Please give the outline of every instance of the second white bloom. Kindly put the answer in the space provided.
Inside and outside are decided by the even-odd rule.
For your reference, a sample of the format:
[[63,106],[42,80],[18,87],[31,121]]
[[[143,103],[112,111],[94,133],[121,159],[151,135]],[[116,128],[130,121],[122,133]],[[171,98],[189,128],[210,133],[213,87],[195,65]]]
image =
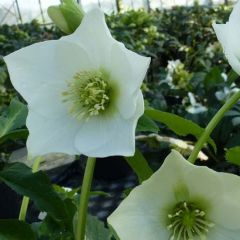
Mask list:
[[239,240],[240,232],[240,208],[239,204],[240,200],[240,177],[224,173],[218,173],[206,167],[201,167],[195,166],[186,161],[178,152],[173,151],[166,159],[162,167],[151,177],[141,185],[133,190],[128,197],[124,200],[113,214],[109,217],[108,222],[114,229],[121,240],[197,240]]

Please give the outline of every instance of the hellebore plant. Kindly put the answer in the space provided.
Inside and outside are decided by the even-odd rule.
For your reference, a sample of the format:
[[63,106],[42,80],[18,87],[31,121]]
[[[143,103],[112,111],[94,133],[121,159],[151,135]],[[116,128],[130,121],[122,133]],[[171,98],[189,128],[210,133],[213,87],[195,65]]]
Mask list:
[[108,223],[112,226],[121,240],[146,240],[156,240],[160,239],[167,240],[235,240],[239,239],[240,233],[240,225],[239,221],[240,207],[240,194],[239,190],[240,182],[240,178],[231,174],[223,173],[218,173],[206,167],[201,167],[193,165],[183,158],[179,152],[172,151],[165,160],[161,168],[156,172],[146,181],[141,185],[135,188],[108,219]]
[[[15,166],[0,173],[0,179],[22,194],[33,197],[40,209],[47,212],[46,222],[51,222],[55,216],[56,221],[70,219],[70,234],[77,240],[89,239],[85,234],[87,208],[96,157],[123,155],[137,174],[140,182],[147,180],[133,190],[112,215],[108,218],[108,222],[121,240],[238,240],[240,235],[240,178],[231,174],[217,173],[205,167],[198,167],[193,165],[204,144],[211,143],[214,147],[214,142],[210,137],[211,133],[227,111],[234,106],[240,98],[240,91],[233,94],[211,120],[205,129],[176,115],[149,108],[145,112],[145,121],[149,124],[155,120],[163,123],[176,133],[184,136],[191,134],[199,138],[187,162],[177,151],[172,151],[158,171],[151,176],[152,170],[140,152],[135,150],[135,131],[138,120],[144,113],[144,101],[140,88],[150,63],[150,58],[141,56],[127,49],[124,45],[113,38],[106,24],[103,12],[98,9],[93,9],[85,14],[79,5],[73,0],[63,0],[59,6],[50,7],[48,13],[58,27],[67,34],[72,33],[59,39],[35,44],[15,52],[5,57],[12,84],[27,102],[29,110],[26,124],[29,131],[27,146],[29,156],[37,158],[32,172],[36,172],[42,155],[57,152],[75,155],[83,154],[88,156],[81,192],[81,198],[77,208],[69,199],[62,200],[53,189],[50,183],[41,172],[33,173],[21,165],[21,170],[28,171],[23,180],[17,173],[17,178],[20,182],[19,186],[13,173],[18,170]],[[240,34],[239,22],[240,18],[240,2],[235,6],[228,23],[224,25],[213,24],[215,30],[233,69],[240,75],[240,48],[238,43]],[[33,234],[32,230],[24,223],[29,199],[25,197],[23,201],[18,223]],[[37,187],[47,190],[51,199],[46,198],[47,194],[38,193]],[[28,185],[26,180],[34,178],[37,183]],[[0,220],[0,239],[2,225]],[[153,123],[155,130],[157,125]],[[62,208],[65,212],[61,213]]]

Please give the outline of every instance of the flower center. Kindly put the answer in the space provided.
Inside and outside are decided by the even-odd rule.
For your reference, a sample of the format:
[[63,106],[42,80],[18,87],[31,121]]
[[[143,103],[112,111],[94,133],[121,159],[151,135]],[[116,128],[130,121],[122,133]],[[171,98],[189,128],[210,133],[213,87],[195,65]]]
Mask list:
[[196,238],[197,237],[199,237],[199,239],[206,239],[207,235],[208,232],[210,228],[214,227],[214,224],[206,219],[206,212],[197,207],[194,203],[181,202],[174,207],[173,211],[169,214],[168,215],[168,230],[170,230],[172,234],[170,238],[170,240],[192,240]]
[[98,115],[103,112],[107,109],[110,103],[110,88],[108,82],[107,76],[101,71],[81,71],[76,74],[71,82],[69,83],[67,91],[62,94],[65,96],[65,101],[71,102],[71,106],[70,111],[71,114],[78,119],[83,119],[81,118],[89,119],[89,117]]

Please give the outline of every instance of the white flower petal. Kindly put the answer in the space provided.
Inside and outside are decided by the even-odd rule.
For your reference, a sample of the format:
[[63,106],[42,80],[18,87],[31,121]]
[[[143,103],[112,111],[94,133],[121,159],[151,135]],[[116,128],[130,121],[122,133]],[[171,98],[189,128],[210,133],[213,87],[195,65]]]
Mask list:
[[[112,226],[118,235],[121,240],[130,240],[128,239],[137,240],[143,240],[148,239],[150,240],[167,239],[169,238],[170,234],[167,229],[167,225],[164,221],[167,215],[167,211],[162,211],[163,206],[166,204],[171,204],[174,200],[174,195],[172,191],[171,194],[172,198],[170,198],[168,181],[161,176],[156,177],[158,181],[150,179],[146,181],[140,186],[135,188],[123,202],[119,206],[112,214],[108,219],[108,223]],[[165,181],[167,185],[159,184],[159,180],[161,181]]]
[[135,114],[131,119],[125,120],[121,116],[118,112],[105,116],[100,116],[92,117],[87,121],[83,123],[76,136],[75,143],[76,148],[82,153],[88,156],[97,157],[103,157],[116,155],[131,156],[134,154],[135,148],[135,131],[137,122],[139,117],[143,114],[144,108],[143,97],[140,91],[138,98],[138,102]]
[[230,37],[230,27],[231,29],[230,23],[225,23],[227,24],[214,24],[213,26],[218,38],[221,43],[224,50],[224,52],[229,62],[229,63],[235,71],[239,74],[240,74],[240,57],[237,57],[236,53],[237,55],[238,48],[233,49],[233,39],[234,38]]
[[236,230],[232,230],[224,228],[224,227],[216,225],[213,229],[211,229],[208,235],[207,240],[239,240],[240,234],[240,229]]
[[[119,239],[124,240],[150,240],[169,239],[169,233],[166,228],[162,228],[162,225],[159,220],[156,216],[150,217],[146,211],[141,212],[141,208],[143,205],[139,205],[139,201],[135,207],[130,205],[122,206],[122,211],[121,216],[116,215],[112,215],[108,220],[109,224],[114,228],[118,235]],[[135,211],[137,206],[138,212]],[[125,217],[122,215],[125,214]]]
[[56,44],[57,41],[46,41],[46,42],[34,44],[30,46],[17,51],[3,58],[7,64],[7,65],[11,80],[13,85],[20,94],[28,101],[29,97],[40,87],[50,81],[56,81],[58,75],[56,69],[58,69],[55,58]]
[[239,205],[240,193],[239,189],[240,183],[240,177],[232,174],[224,173],[219,173],[222,179],[222,183],[224,187],[224,193],[218,201],[215,201],[214,206],[215,204],[215,210],[212,214],[212,218],[219,224],[229,229],[240,229],[240,223],[239,219],[240,213],[240,203]]
[[66,76],[67,77],[65,81],[70,81],[77,72],[84,71],[95,70],[97,69],[97,65],[94,61],[94,59],[90,59],[89,55],[87,51],[81,44],[77,44],[73,42],[67,42],[61,39],[57,42],[58,48],[56,53],[56,57],[55,61],[58,61],[60,66],[63,66],[60,70],[64,71]]
[[107,65],[108,60],[110,52],[112,45],[116,40],[112,38],[109,30],[106,24],[104,14],[99,8],[95,8],[86,13],[80,25],[74,33],[68,36],[62,38],[62,40],[74,42],[80,44],[85,48],[89,55],[92,60],[93,58],[98,67]]
[[222,45],[224,49],[225,50],[228,46],[228,40],[227,36],[229,31],[229,23],[223,24],[218,24],[214,23],[213,26],[213,27],[218,39]]
[[225,24],[213,24],[214,29],[217,35],[218,39],[222,45],[226,56],[229,62],[229,63],[235,71],[239,74],[240,74],[240,50],[239,46],[240,30],[239,24],[240,18],[240,1],[238,1],[238,2],[234,7],[233,11],[230,16],[229,22]]
[[122,44],[117,43],[113,45],[111,50],[110,61],[107,70],[110,74],[111,81],[114,81],[118,89],[118,96],[116,106],[124,118],[131,118],[135,112],[138,93],[150,63],[150,58],[143,57],[130,51],[125,48]]
[[40,156],[49,153],[66,153],[71,155],[80,154],[74,146],[74,141],[77,130],[79,127],[79,123],[74,119],[68,117],[67,115],[58,119],[51,119],[44,117],[30,109],[29,108],[29,113],[27,119],[27,126],[30,133],[27,142],[27,146],[29,155],[33,156]]
[[184,177],[184,181],[189,191],[191,200],[192,199],[196,199],[205,200],[208,213],[209,215],[211,212],[213,207],[214,209],[215,207],[215,200],[219,198],[223,192],[223,189],[222,180],[217,172],[214,171],[207,167],[203,167],[197,166],[199,167],[195,167],[190,171],[183,173]]
[[150,65],[151,59],[150,57],[141,56],[141,55],[134,53],[136,52],[131,51],[126,48],[122,46],[122,47],[124,50],[132,69],[134,75],[132,81],[129,83],[134,85],[133,88],[132,86],[133,90],[135,85],[135,88],[137,86],[140,88],[145,77],[147,73],[147,71]]
[[28,105],[30,109],[34,109],[34,111],[46,118],[57,119],[60,117],[64,117],[64,116],[69,114],[69,108],[66,103],[63,102],[63,97],[62,93],[67,89],[59,85],[61,84],[51,83],[46,83],[39,87],[39,88],[35,89],[34,94],[30,95],[28,101]]
[[240,16],[239,11],[240,13],[240,1],[236,1],[238,2],[235,4],[232,12],[229,19],[230,22],[234,22],[236,25],[237,23],[236,27],[239,27],[238,23],[239,25]]
[[[160,169],[156,172],[166,173],[166,177],[165,181],[169,183],[169,189],[173,189],[175,192],[175,197],[178,202],[178,195],[180,191],[186,190],[183,195],[183,199],[180,201],[193,201],[197,199],[201,201],[202,199],[207,198],[208,201],[213,199],[207,195],[209,195],[208,189],[212,191],[210,195],[217,196],[222,192],[218,189],[222,189],[215,186],[208,186],[212,183],[217,183],[222,182],[218,179],[215,179],[215,176],[212,176],[213,171],[205,167],[196,166],[187,161],[178,151],[172,150],[171,154],[168,155]],[[206,185],[205,182],[207,182],[207,186]],[[201,181],[198,180],[201,179]]]
[[124,45],[119,43],[115,43],[112,47],[110,58],[109,67],[111,71],[111,75],[113,79],[119,83],[124,89],[125,90],[130,92],[133,93],[138,89],[140,88],[147,72],[151,59],[151,58],[141,56],[127,49]]

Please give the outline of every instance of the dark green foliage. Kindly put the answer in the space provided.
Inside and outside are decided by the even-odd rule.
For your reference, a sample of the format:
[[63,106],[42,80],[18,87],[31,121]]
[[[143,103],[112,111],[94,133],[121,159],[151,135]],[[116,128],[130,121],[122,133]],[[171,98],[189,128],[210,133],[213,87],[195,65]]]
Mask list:
[[125,158],[127,162],[131,167],[134,171],[138,177],[139,183],[142,183],[143,181],[148,179],[153,173],[153,172],[144,156],[143,155],[137,148],[134,155],[135,156],[129,157],[125,157]]
[[35,234],[34,233],[29,225],[24,222],[16,220],[12,220],[8,219],[10,220],[0,220],[0,239],[3,240],[27,240],[25,239],[32,240],[36,240]]
[[42,172],[40,171],[36,173],[32,173],[31,169],[25,165],[21,163],[16,163],[5,167],[0,173],[0,180],[2,181],[19,194],[30,197],[35,203],[39,210],[48,212],[50,215],[56,219],[67,219],[68,215],[67,211],[65,207],[65,204],[54,190],[51,185],[51,183],[47,176]]
[[27,106],[15,99],[12,99],[8,108],[4,111],[0,112],[0,142],[2,142],[2,139],[7,136],[7,135],[12,134],[18,129],[24,126],[25,125],[28,109],[27,111]]
[[227,150],[226,155],[226,159],[230,162],[239,166],[240,164],[240,148],[239,146],[237,147],[231,148]]
[[89,215],[87,220],[86,235],[88,240],[109,240],[111,239],[111,235],[110,231],[106,228],[105,229],[104,223],[98,220],[97,218],[90,215]]

